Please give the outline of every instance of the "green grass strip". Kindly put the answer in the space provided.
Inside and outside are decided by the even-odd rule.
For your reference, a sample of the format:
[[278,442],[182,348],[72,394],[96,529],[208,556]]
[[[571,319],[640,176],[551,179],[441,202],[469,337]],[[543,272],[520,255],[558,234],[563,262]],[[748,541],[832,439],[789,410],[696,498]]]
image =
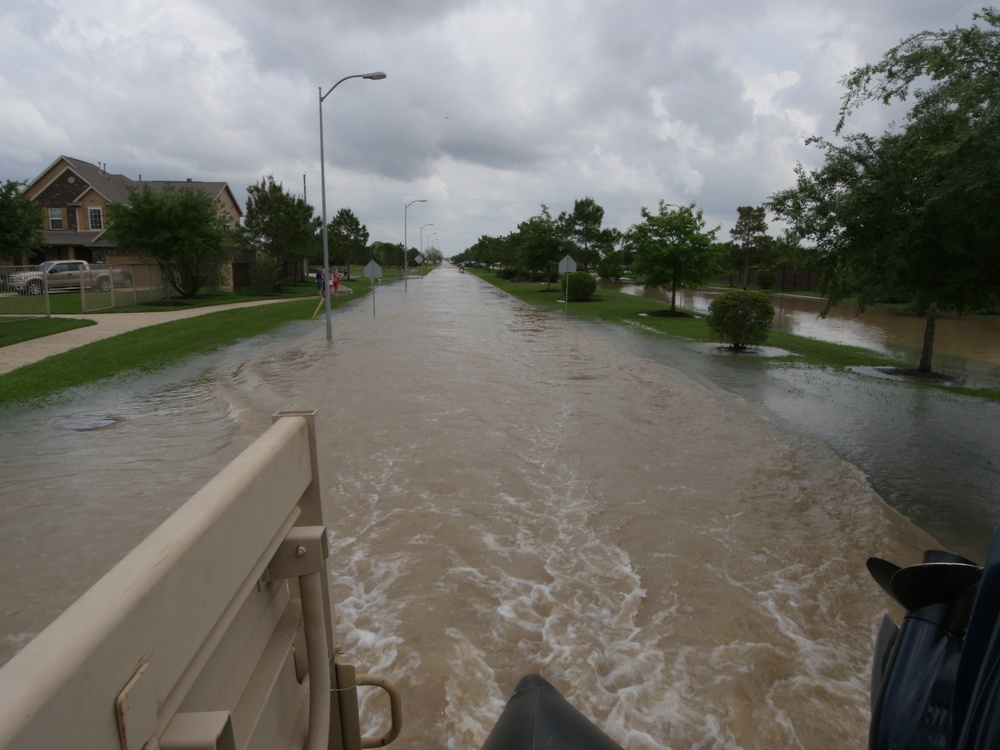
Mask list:
[[[260,335],[292,322],[309,320],[316,308],[318,300],[313,296],[292,301],[214,312],[182,320],[158,324],[97,341],[0,375],[0,406],[40,403],[67,389],[86,385],[116,376],[148,373],[171,366],[191,356],[211,352],[240,340]],[[354,294],[331,298],[331,307],[339,307],[368,293],[368,285],[356,284]],[[316,319],[317,325],[323,325],[322,314]]]
[[94,320],[88,320],[54,318],[27,318],[0,322],[0,348],[22,342],[96,324]]

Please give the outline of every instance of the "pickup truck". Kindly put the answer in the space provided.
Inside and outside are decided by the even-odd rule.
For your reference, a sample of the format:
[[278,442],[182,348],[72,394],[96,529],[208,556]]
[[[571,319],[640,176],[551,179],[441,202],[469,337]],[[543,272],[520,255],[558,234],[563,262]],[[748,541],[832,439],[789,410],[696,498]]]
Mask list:
[[132,275],[107,265],[93,265],[81,260],[61,260],[59,261],[45,261],[32,270],[9,274],[6,287],[20,294],[39,295],[46,289],[53,291],[85,288],[105,292],[110,291],[113,286],[130,288],[133,284]]

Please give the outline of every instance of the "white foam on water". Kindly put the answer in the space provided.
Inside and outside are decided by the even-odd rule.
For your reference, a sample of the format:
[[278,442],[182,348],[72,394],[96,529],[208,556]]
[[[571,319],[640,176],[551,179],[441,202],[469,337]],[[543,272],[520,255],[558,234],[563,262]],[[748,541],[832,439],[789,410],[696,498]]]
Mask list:
[[[862,745],[867,727],[867,667],[873,630],[885,604],[863,569],[865,556],[912,560],[926,539],[880,504],[860,474],[817,448],[788,439],[740,402],[662,367],[618,352],[573,322],[517,303],[471,277],[434,273],[408,294],[380,289],[378,319],[368,307],[339,310],[334,347],[306,322],[260,344],[207,358],[205,365],[87,395],[87,407],[127,418],[121,429],[83,435],[45,431],[52,448],[98,470],[55,477],[32,445],[32,436],[63,408],[7,421],[11,493],[33,497],[33,504],[0,504],[0,523],[9,570],[32,556],[29,540],[43,536],[78,559],[112,563],[265,428],[276,410],[318,407],[317,436],[331,546],[330,566],[337,639],[366,669],[393,678],[404,695],[404,744],[410,748],[478,747],[520,676],[539,670],[585,714],[625,747],[815,747]],[[8,582],[5,600],[19,603],[8,632],[30,632],[32,607],[56,611],[71,599],[63,555],[48,565],[34,563],[30,587]],[[386,722],[377,689],[361,693],[367,735]],[[52,514],[51,498],[73,496]]]

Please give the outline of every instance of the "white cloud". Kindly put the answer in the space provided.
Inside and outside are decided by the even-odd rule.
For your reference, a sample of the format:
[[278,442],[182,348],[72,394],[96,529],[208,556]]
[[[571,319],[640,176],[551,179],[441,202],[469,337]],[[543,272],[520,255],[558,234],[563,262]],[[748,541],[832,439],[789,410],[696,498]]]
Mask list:
[[[839,111],[842,78],[852,67],[873,60],[908,33],[970,22],[978,2],[822,0],[806,4],[784,0],[750,4],[739,0],[542,3],[525,0],[287,0],[187,0],[151,5],[140,0],[43,1],[4,5],[0,20],[0,179],[30,179],[60,154],[74,155],[135,177],[226,179],[242,199],[247,186],[269,172],[296,193],[306,179],[309,200],[317,205],[319,194],[318,93],[346,75],[381,69],[389,75],[385,81],[348,80],[323,103],[329,215],[346,204],[368,225],[373,239],[402,240],[402,204],[421,197],[419,224],[433,222],[443,253],[456,254],[482,234],[506,234],[546,203],[556,212],[589,195],[606,208],[606,221],[624,229],[638,218],[641,206],[696,200],[711,224],[732,224],[738,205],[756,205],[792,181],[795,161],[819,158],[801,143],[808,134],[829,135]],[[884,128],[888,116],[874,107],[858,115],[857,127]]]

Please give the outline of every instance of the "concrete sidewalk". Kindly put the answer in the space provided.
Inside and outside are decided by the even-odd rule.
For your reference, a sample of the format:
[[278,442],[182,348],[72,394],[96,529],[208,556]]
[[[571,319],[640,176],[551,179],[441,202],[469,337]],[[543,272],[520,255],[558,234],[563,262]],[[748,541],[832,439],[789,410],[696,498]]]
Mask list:
[[60,315],[52,317],[95,320],[96,324],[49,336],[22,342],[0,348],[0,375],[18,368],[99,340],[145,327],[230,309],[263,305],[309,298],[284,298],[279,300],[267,300],[172,311],[140,313],[119,313],[67,315]]

